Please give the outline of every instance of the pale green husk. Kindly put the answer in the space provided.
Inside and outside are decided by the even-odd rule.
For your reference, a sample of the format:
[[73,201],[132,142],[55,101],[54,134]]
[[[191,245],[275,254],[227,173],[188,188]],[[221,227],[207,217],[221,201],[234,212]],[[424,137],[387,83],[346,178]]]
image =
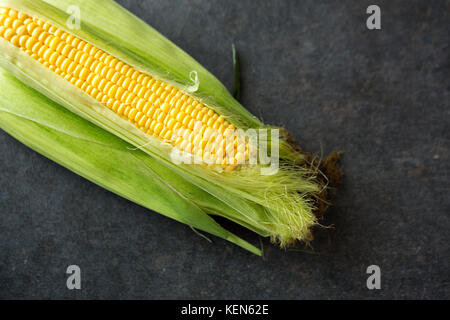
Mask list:
[[151,157],[115,136],[72,113],[21,82],[0,67],[0,126],[10,134],[31,148],[101,186],[130,200],[178,221],[228,240],[260,256],[261,251],[223,228],[206,214],[207,209],[219,212],[232,212],[232,209],[160,164]]
[[[163,173],[160,180],[162,185],[153,188],[175,193],[199,210],[201,218],[196,224],[194,218],[187,220],[186,213],[180,207],[158,197],[151,204],[144,202],[143,197],[153,198],[155,190],[141,191],[136,199],[121,189],[125,186],[110,186],[105,183],[108,179],[99,168],[81,171],[65,153],[80,150],[81,139],[65,141],[65,152],[59,153],[55,148],[52,153],[48,151],[51,137],[60,138],[66,125],[57,117],[41,117],[42,110],[24,116],[20,104],[28,104],[27,96],[7,106],[2,100],[2,127],[26,144],[95,182],[132,200],[194,227],[226,238],[250,250],[248,244],[241,242],[219,227],[204,213],[221,215],[242,225],[263,236],[268,236],[284,245],[294,241],[308,239],[310,228],[317,223],[313,211],[312,197],[320,192],[320,187],[315,181],[315,170],[307,168],[301,155],[295,153],[282,137],[280,141],[280,170],[274,175],[261,175],[261,165],[244,166],[232,172],[222,172],[199,165],[174,164],[170,159],[171,147],[147,135],[71,84],[4,40],[0,38],[0,65],[23,82],[47,97],[47,104],[59,105],[98,126],[108,141],[115,135],[126,142],[115,149],[126,148],[118,157],[129,157],[128,143],[139,149],[133,157],[141,161],[142,168],[133,168],[138,171],[147,171],[150,163],[158,168],[141,177],[142,180],[156,181],[150,177]],[[200,100],[239,128],[270,128],[259,121],[237,102],[217,79],[187,54],[142,21],[111,0],[24,0],[0,1],[0,6],[13,8],[48,21],[108,52],[139,70],[169,83]],[[81,30],[68,30],[65,26],[68,16],[65,11],[72,4],[81,8]],[[43,134],[39,130],[31,137],[19,126],[12,124],[17,118],[26,119],[38,127],[57,128],[50,134]],[[78,154],[77,161],[108,162],[103,152],[92,152],[88,156]],[[79,137],[87,124],[83,121],[83,125],[71,131],[69,137]],[[190,75],[196,73],[199,81],[197,90],[191,91],[193,85]],[[156,205],[159,200],[171,209],[169,213]],[[124,173],[128,168],[127,161],[123,161]],[[256,253],[255,248],[251,247],[251,251]]]

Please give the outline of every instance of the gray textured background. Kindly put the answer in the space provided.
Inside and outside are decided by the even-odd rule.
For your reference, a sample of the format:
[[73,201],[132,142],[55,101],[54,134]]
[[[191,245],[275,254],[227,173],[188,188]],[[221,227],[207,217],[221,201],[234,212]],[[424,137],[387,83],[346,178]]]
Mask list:
[[[449,1],[375,1],[382,8],[382,31],[368,31],[365,26],[367,1],[224,1],[196,0],[132,1],[119,1],[183,48],[231,88],[232,82],[231,43],[235,42],[240,54],[243,77],[242,103],[256,115],[271,123],[285,125],[306,150],[325,154],[333,149],[344,150],[345,183],[324,223],[336,225],[336,229],[317,233],[313,245],[318,254],[282,251],[263,239],[265,259],[258,258],[231,244],[215,238],[212,245],[184,226],[129,202],[83,179],[25,147],[0,131],[0,298],[275,298],[288,299],[321,298],[449,298],[449,169],[450,122],[449,105]],[[65,269],[72,263],[82,268],[82,291],[67,291]],[[365,270],[371,264],[380,265],[382,272],[382,290],[367,291]],[[256,244],[260,241],[251,233],[230,227]]]

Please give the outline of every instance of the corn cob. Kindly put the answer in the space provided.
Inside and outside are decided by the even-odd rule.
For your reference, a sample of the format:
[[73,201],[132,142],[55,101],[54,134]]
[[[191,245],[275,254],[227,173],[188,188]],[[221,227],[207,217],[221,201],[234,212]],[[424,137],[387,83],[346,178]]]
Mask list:
[[[256,147],[254,143],[235,135],[235,130],[257,130],[270,131],[275,128],[263,124],[232,98],[220,82],[190,57],[150,27],[110,0],[87,1],[49,0],[24,0],[0,1],[0,65],[31,88],[23,88],[15,81],[3,74],[4,86],[13,91],[23,90],[30,97],[22,104],[30,104],[32,99],[42,101],[29,110],[5,93],[0,104],[0,126],[31,147],[93,181],[127,198],[193,227],[222,237],[260,255],[259,250],[217,225],[208,215],[221,215],[285,246],[299,240],[307,241],[311,239],[310,228],[318,223],[314,213],[319,195],[324,190],[324,182],[317,178],[318,170],[307,162],[304,154],[296,152],[283,136],[276,138],[279,148],[279,169],[271,175],[260,174],[267,164],[244,164]],[[75,153],[86,141],[94,141],[98,145],[109,145],[113,139],[111,133],[123,142],[114,142],[115,149],[129,144],[127,151],[114,161],[119,164],[135,163],[129,167],[112,169],[109,157],[93,147],[88,154]],[[83,11],[81,29],[68,31],[64,26],[67,19],[66,8],[75,2]],[[201,158],[207,163],[217,166],[174,163],[170,153],[176,148]],[[147,170],[161,182],[147,194],[138,187],[148,182],[124,177],[124,171],[137,178],[142,171],[143,179],[148,179]],[[77,140],[68,142],[72,148],[61,147],[64,151],[50,147],[67,139],[67,132]],[[199,80],[193,88],[190,75],[194,71]],[[74,114],[70,117],[52,104],[59,105]],[[142,162],[143,168],[136,167],[135,158]],[[89,125],[96,125],[104,134],[92,129]],[[51,120],[48,110],[57,116]],[[38,127],[31,125],[27,121],[38,123]],[[170,197],[165,193],[171,191],[175,193]],[[139,31],[139,42],[135,39]]]
[[[129,120],[141,130],[155,137],[168,142],[184,151],[189,151],[200,157],[205,156],[215,163],[219,158],[220,164],[235,164],[248,158],[248,145],[227,145],[227,137],[235,128],[215,112],[172,86],[138,71],[100,49],[44,21],[9,8],[0,8],[0,36],[25,52],[30,56],[103,104],[125,119]],[[237,149],[233,158],[216,157],[217,153],[222,156],[228,148]],[[211,129],[217,130],[220,135],[208,134]],[[184,130],[182,134],[173,134],[178,129]],[[235,138],[231,143],[236,144]]]

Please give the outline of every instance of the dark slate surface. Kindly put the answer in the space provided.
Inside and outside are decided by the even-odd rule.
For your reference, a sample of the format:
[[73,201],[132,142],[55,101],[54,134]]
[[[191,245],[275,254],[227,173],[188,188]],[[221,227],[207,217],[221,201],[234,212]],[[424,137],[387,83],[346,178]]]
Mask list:
[[[104,190],[35,153],[4,133],[0,132],[0,205],[0,298],[271,298],[292,299],[315,298],[449,298],[449,122],[449,1],[376,1],[382,10],[382,31],[368,31],[365,26],[367,1],[264,1],[220,1],[198,0],[134,1],[119,1],[163,33],[203,64],[230,88],[232,83],[231,42],[235,42],[241,58],[243,77],[242,103],[255,114],[272,123],[286,126],[306,150],[325,154],[333,149],[344,150],[345,183],[324,223],[336,225],[336,229],[317,233],[314,248],[319,254],[283,251],[264,240],[265,259],[258,258],[227,242],[215,238],[212,245],[186,227],[147,210]],[[65,286],[67,265],[78,264],[82,271],[82,290],[69,291]],[[382,290],[370,291],[366,288],[366,267],[372,264],[380,265],[382,274]],[[236,231],[258,244],[258,237],[234,227]]]

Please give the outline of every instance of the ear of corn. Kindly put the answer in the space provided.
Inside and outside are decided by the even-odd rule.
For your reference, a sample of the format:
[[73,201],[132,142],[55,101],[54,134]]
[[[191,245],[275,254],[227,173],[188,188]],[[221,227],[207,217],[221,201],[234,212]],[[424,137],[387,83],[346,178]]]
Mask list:
[[[194,219],[183,219],[180,207],[162,208],[155,203],[147,203],[126,193],[124,186],[115,188],[106,184],[107,177],[99,178],[95,170],[90,175],[89,170],[80,173],[93,181],[148,207],[194,227],[227,238],[231,236],[205,218],[205,214],[217,214],[234,221],[264,236],[269,236],[283,246],[297,240],[309,240],[311,227],[316,224],[313,201],[322,188],[315,180],[316,171],[307,167],[302,156],[292,150],[284,138],[280,138],[280,168],[275,175],[262,175],[260,170],[267,165],[236,165],[237,157],[215,166],[176,164],[171,161],[170,155],[176,145],[189,146],[188,152],[205,156],[208,141],[198,140],[193,127],[193,120],[198,120],[207,128],[217,128],[226,139],[226,129],[272,129],[255,118],[232,97],[220,82],[193,59],[149,26],[112,1],[106,0],[89,1],[85,0],[22,0],[6,1],[0,0],[0,7],[16,10],[24,15],[19,18],[17,14],[8,12],[10,16],[1,18],[0,31],[0,65],[18,79],[66,109],[139,149],[132,157],[141,159],[142,167],[135,170],[146,170],[149,161],[159,168],[153,172],[165,172],[161,190],[172,190],[199,210],[198,214],[208,225],[196,225]],[[1,110],[9,110],[0,125],[27,144],[77,172],[73,160],[68,163],[67,152],[46,152],[35,139],[41,135],[44,142],[51,138],[38,129],[32,137],[20,126],[11,125],[11,114],[43,126],[60,128],[53,133],[56,139],[68,124],[57,118],[47,118],[37,111],[22,109],[18,104],[27,104],[25,98],[16,103],[0,102]],[[75,4],[81,8],[81,30],[68,30],[65,26],[68,16],[65,10]],[[238,143],[231,147],[239,150],[244,159],[254,146],[242,145]],[[172,137],[172,131],[177,125],[186,129],[187,137]],[[76,160],[100,162],[105,153],[95,153],[94,160],[79,154]],[[82,140],[66,142],[74,150],[78,150]],[[214,144],[212,150],[229,147],[221,141]],[[83,135],[81,127],[71,131],[75,137]],[[231,240],[249,249],[238,237]],[[194,143],[192,150],[190,142],[200,141],[200,148]],[[214,151],[207,154],[214,161]]]

